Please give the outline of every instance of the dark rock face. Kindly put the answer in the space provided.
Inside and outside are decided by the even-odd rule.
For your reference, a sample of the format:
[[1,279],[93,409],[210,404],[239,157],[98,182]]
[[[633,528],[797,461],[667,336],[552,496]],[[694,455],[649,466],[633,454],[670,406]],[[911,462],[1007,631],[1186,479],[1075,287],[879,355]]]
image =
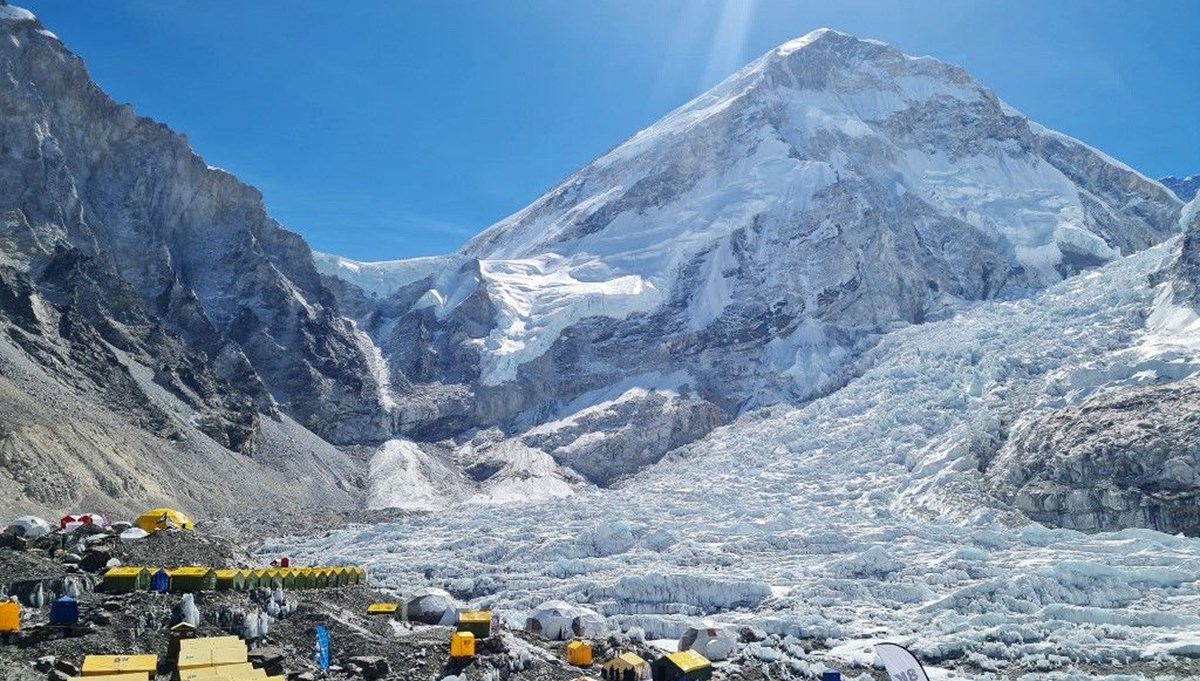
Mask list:
[[130,362],[152,368],[154,382],[199,411],[198,427],[223,446],[242,453],[253,453],[259,420],[282,411],[333,443],[377,441],[387,437],[389,421],[363,350],[313,266],[309,247],[266,215],[260,194],[224,172],[207,166],[178,134],[113,102],[91,82],[82,63],[32,21],[0,21],[0,201],[0,320],[16,341],[41,364],[55,365],[105,396],[105,403],[165,438],[174,435],[130,374]]
[[1193,378],[1173,384],[1120,390],[1089,399],[1082,405],[1055,411],[1014,435],[991,470],[988,481],[994,491],[1039,523],[1088,531],[1106,531],[1135,526],[1200,537],[1200,379]]
[[1181,225],[1185,231],[1180,253],[1171,270],[1170,274],[1176,302],[1182,304],[1200,308],[1200,199],[1195,199],[1183,207]]

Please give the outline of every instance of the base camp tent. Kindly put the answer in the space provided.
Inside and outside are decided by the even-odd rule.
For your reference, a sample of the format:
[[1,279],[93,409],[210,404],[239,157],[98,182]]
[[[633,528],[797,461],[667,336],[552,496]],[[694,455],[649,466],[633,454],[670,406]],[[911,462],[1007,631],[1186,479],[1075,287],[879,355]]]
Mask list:
[[595,611],[587,608],[576,607],[574,616],[572,620],[572,633],[578,638],[598,638],[604,636],[607,631],[607,623],[604,617]]
[[491,611],[465,611],[458,614],[457,631],[469,631],[474,635],[476,639],[484,639],[491,636],[493,617]]
[[72,531],[84,525],[94,525],[101,528],[109,526],[107,519],[103,514],[97,513],[85,513],[81,514],[69,514],[62,517],[59,522],[60,529],[67,531]]
[[692,650],[688,650],[668,654],[656,660],[652,665],[652,675],[653,681],[706,681],[712,678],[713,670],[711,662],[702,655]]
[[167,571],[170,578],[169,590],[175,592],[215,591],[217,587],[217,576],[215,570],[205,567],[186,567],[173,569]]
[[405,610],[409,620],[426,624],[438,624],[450,626],[457,624],[458,605],[454,598],[447,592],[441,589],[433,588],[426,588],[417,591],[406,601]]
[[680,651],[692,650],[702,655],[709,660],[723,660],[733,656],[737,646],[737,638],[730,630],[711,620],[705,620],[689,626],[680,639],[678,647]]
[[245,590],[245,577],[241,571],[236,569],[216,569],[217,589],[223,591],[240,591]]
[[122,542],[126,543],[139,541],[150,535],[150,533],[138,527],[131,527],[121,532],[118,536]]
[[561,600],[551,600],[542,603],[533,610],[526,622],[526,630],[552,640],[564,640],[574,637],[572,626],[577,613],[577,607]]
[[174,509],[162,507],[149,510],[140,515],[135,521],[135,525],[145,531],[151,533],[164,529],[171,529],[194,530],[194,524],[188,516]]
[[108,593],[126,593],[136,591],[147,590],[150,585],[150,572],[144,567],[115,567],[109,569],[104,573],[102,583],[104,591]]
[[604,681],[639,681],[650,678],[650,664],[639,656],[631,652],[627,652],[605,662],[602,666],[601,676]]
[[22,516],[17,518],[7,527],[6,532],[18,536],[29,538],[35,538],[43,536],[50,533],[54,529],[48,521],[36,516]]

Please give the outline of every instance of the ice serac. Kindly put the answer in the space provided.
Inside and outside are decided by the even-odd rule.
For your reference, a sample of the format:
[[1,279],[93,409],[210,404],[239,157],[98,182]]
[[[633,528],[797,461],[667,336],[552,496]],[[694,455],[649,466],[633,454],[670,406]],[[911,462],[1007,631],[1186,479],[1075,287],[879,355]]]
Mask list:
[[[324,275],[343,280],[342,298],[355,301],[355,320],[380,346],[397,382],[433,386],[447,397],[410,408],[404,426],[418,433],[449,435],[465,425],[500,425],[512,432],[563,418],[564,407],[622,384],[647,391],[675,390],[691,407],[666,410],[657,430],[682,432],[639,454],[636,466],[750,408],[825,395],[849,380],[853,360],[890,329],[946,315],[961,302],[1022,295],[1158,242],[1174,232],[1180,202],[1164,188],[1079,142],[1031,123],[958,67],[829,30],[821,30],[787,43],[578,171],[531,205],[482,233],[437,271],[403,263],[318,263]],[[605,433],[620,431],[619,406],[607,410]],[[548,442],[559,456],[584,450]],[[621,454],[592,444],[596,458]],[[720,416],[695,418],[709,408]]]
[[[222,451],[270,459],[292,443],[295,462],[309,461],[309,454],[340,458],[328,443],[304,434],[292,419],[332,442],[384,441],[390,424],[368,356],[314,267],[308,246],[265,214],[261,195],[226,172],[205,165],[181,135],[112,101],[91,80],[82,62],[25,10],[5,6],[0,14],[0,365],[3,423],[0,446],[23,456],[3,458],[20,497],[56,506],[81,493],[116,505],[153,495],[152,487],[179,491],[180,482],[203,468],[212,474],[198,479],[197,503],[223,495],[213,478],[244,476],[254,462],[220,462]],[[104,436],[72,436],[62,423],[45,423],[46,416],[75,403],[92,408],[74,426],[91,421]],[[203,466],[172,464],[161,469],[132,453],[155,448],[182,453],[188,449]],[[78,488],[58,498],[35,490],[37,475],[76,480]],[[133,471],[133,476],[83,473],[71,457],[109,462],[114,470]],[[25,461],[23,447],[40,441],[45,460]],[[154,467],[155,484],[130,482]],[[340,474],[322,481],[335,490],[349,476]],[[225,492],[250,482],[230,479]],[[210,438],[213,446],[178,443]],[[322,463],[324,474],[342,465]],[[260,484],[276,479],[262,471]],[[107,448],[129,447],[122,456]]]
[[1132,346],[1107,360],[1110,368],[1086,366],[1067,375],[1061,383],[1067,396],[1079,395],[1056,409],[1032,410],[1021,418],[987,474],[992,490],[1034,519],[1049,524],[1090,531],[1143,527],[1169,532],[1200,536],[1200,367],[1200,199],[1194,199],[1183,209],[1180,224],[1185,231],[1177,257],[1158,275],[1157,295],[1146,313],[1145,329]]

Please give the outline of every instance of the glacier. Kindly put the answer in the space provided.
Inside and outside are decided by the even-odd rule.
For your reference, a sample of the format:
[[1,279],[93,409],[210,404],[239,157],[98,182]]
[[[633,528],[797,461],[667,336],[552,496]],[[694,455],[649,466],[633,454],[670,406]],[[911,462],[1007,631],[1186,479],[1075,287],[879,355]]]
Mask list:
[[751,412],[612,488],[580,490],[570,497],[522,505],[519,514],[487,513],[463,506],[405,518],[401,523],[346,528],[323,537],[297,537],[275,541],[265,550],[289,552],[303,560],[366,563],[377,580],[403,593],[429,582],[514,618],[547,597],[596,607],[615,627],[642,631],[650,639],[677,637],[695,619],[706,616],[731,626],[755,626],[785,642],[790,637],[816,639],[824,645],[803,657],[791,657],[785,644],[761,654],[776,661],[846,667],[876,640],[902,641],[945,674],[1037,674],[1039,678],[1076,678],[1088,665],[1149,664],[1189,655],[1200,635],[1194,604],[1200,596],[1200,540],[1137,529],[1091,534],[1036,525],[986,492],[980,475],[1003,432],[1032,411],[1054,408],[1065,371],[1116,366],[1160,332],[1145,322],[1168,284],[1158,277],[1178,256],[1178,238],[1021,299],[970,304],[951,318],[896,330],[857,360],[858,375],[835,393],[799,406],[780,405]]

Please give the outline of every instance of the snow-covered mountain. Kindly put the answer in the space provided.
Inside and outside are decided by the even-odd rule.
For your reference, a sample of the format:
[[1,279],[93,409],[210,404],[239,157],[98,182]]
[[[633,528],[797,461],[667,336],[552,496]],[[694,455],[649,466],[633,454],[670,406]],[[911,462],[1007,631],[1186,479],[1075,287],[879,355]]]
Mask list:
[[1182,178],[1171,176],[1160,178],[1159,182],[1176,194],[1182,201],[1189,201],[1195,197],[1200,190],[1200,175],[1193,175]]
[[856,359],[892,330],[952,315],[970,301],[1022,297],[1072,275],[1158,243],[1175,232],[1180,202],[1159,185],[1085,145],[1027,120],[958,67],[830,30],[820,30],[783,45],[585,167],[525,209],[490,228],[453,256],[389,263],[361,263],[318,254],[317,264],[345,310],[376,343],[398,388],[397,431],[430,440],[494,425],[602,485],[634,471],[749,409],[828,394],[855,376]]

